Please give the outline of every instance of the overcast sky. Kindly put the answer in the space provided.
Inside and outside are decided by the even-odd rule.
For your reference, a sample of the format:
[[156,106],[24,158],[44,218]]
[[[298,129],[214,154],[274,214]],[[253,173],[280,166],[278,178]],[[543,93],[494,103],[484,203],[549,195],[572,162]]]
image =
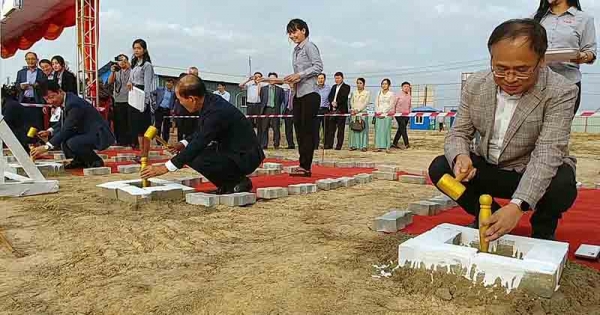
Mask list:
[[[100,11],[100,66],[121,52],[131,54],[131,42],[138,37],[147,40],[154,65],[177,67],[198,66],[202,72],[211,72],[244,75],[248,74],[248,56],[252,56],[252,71],[291,73],[291,52],[293,48],[285,33],[285,26],[291,18],[302,18],[308,22],[312,40],[320,48],[326,73],[343,71],[351,84],[359,74],[367,78],[367,85],[378,85],[382,78],[389,77],[395,87],[405,80],[415,84],[444,84],[436,86],[437,107],[456,105],[459,94],[460,73],[485,68],[489,65],[486,41],[493,28],[504,20],[532,15],[538,5],[538,0],[431,0],[409,1],[405,0],[283,1],[279,0],[245,1],[220,0],[216,1],[178,0],[164,1],[118,0],[102,0]],[[48,58],[56,54],[63,55],[75,68],[75,30],[71,27],[57,41],[41,41],[31,48],[41,56]],[[584,66],[583,91],[582,108],[593,109],[600,107],[600,66]],[[2,61],[0,74],[4,82],[9,75],[14,80],[16,71],[24,65],[24,53],[20,52],[13,57]],[[600,16],[600,0],[581,0],[583,10],[594,16]]]

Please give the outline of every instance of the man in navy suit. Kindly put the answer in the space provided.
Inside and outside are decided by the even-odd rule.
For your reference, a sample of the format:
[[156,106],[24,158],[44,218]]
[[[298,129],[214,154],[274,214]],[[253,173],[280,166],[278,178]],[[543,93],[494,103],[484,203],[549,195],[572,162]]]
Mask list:
[[256,170],[265,157],[255,134],[251,123],[241,111],[218,95],[207,92],[203,81],[195,75],[187,75],[180,80],[175,90],[180,103],[190,112],[199,112],[198,127],[193,135],[174,146],[172,150],[180,152],[164,165],[147,167],[143,170],[141,176],[145,179],[176,171],[187,165],[207,178],[217,187],[217,194],[225,194],[251,191],[252,183],[247,176]]
[[164,119],[165,116],[170,116],[174,108],[176,98],[173,86],[174,84],[172,79],[167,79],[165,87],[159,87],[152,93],[153,98],[156,102],[152,102],[155,119],[155,123],[154,125],[158,130],[164,140],[168,142],[169,140],[171,124],[171,118]]
[[[260,90],[260,97],[261,103],[258,111],[260,115],[280,115],[282,106],[284,104],[285,100],[284,90],[271,81],[270,84],[262,87]],[[275,149],[279,149],[280,143],[280,123],[281,119],[277,117],[270,118],[258,118],[258,134],[259,142],[264,150],[268,148],[269,128],[273,128],[273,143]],[[277,79],[278,75],[273,72],[268,75],[269,79]]]
[[[27,66],[17,72],[17,76],[15,84],[19,92],[18,99],[19,103],[42,104],[45,102],[40,92],[40,86],[46,82],[47,78],[43,71],[37,67],[38,57],[34,52],[27,52],[25,58]],[[38,107],[26,107],[25,111],[27,119],[26,123],[40,130],[44,128],[44,118],[42,108]]]
[[104,165],[103,161],[93,150],[104,150],[114,143],[115,139],[107,122],[92,105],[76,95],[72,93],[62,91],[60,87],[56,81],[50,81],[41,87],[41,92],[48,104],[57,107],[63,107],[63,113],[59,122],[47,130],[38,132],[38,135],[43,138],[51,137],[47,144],[33,149],[31,153],[34,158],[39,156],[54,148],[62,147],[66,157],[74,160],[64,168],[66,169],[100,167]]

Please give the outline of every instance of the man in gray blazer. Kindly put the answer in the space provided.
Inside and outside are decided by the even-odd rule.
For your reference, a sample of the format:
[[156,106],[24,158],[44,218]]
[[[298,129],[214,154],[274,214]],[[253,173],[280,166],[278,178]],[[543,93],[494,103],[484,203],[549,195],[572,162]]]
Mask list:
[[[285,101],[284,89],[274,84],[277,82],[278,75],[273,72],[268,75],[269,84],[260,88],[260,100],[259,115],[281,115],[281,109]],[[279,118],[274,117],[270,118],[258,118],[257,121],[258,135],[259,142],[264,150],[268,148],[269,128],[273,128],[273,143],[275,149],[279,149],[280,143],[280,125],[281,119]]]
[[[576,160],[569,156],[568,146],[573,112],[578,91],[576,86],[546,67],[544,57],[547,47],[546,32],[540,24],[530,19],[505,21],[493,31],[488,42],[491,59],[491,69],[474,74],[469,77],[463,90],[458,115],[445,140],[445,155],[437,157],[429,167],[429,175],[436,184],[444,174],[464,176],[465,192],[457,201],[460,206],[477,218],[480,209],[479,198],[481,194],[489,194],[496,198],[512,199],[504,208],[494,201],[492,206],[493,216],[480,224],[489,226],[486,239],[490,241],[512,231],[525,211],[534,210],[531,220],[533,238],[553,239],[560,215],[571,207],[577,196],[575,173]],[[474,151],[470,151],[470,144],[476,131],[481,135],[481,140]]]

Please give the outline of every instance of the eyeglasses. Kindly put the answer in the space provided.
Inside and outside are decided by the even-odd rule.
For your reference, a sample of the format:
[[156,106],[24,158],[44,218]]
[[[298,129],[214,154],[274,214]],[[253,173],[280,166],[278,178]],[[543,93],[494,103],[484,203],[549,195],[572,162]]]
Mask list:
[[491,67],[492,72],[496,78],[506,78],[512,73],[517,80],[526,80],[530,78],[534,73],[538,67],[541,60],[539,58],[534,68],[526,71],[510,70],[502,69],[494,69],[493,65]]

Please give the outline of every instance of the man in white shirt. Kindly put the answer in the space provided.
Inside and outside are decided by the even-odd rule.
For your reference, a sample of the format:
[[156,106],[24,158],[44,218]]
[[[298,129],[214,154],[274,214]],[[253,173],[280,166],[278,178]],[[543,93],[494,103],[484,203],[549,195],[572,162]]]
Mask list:
[[[261,82],[263,77],[262,72],[255,72],[254,75],[239,84],[240,89],[247,91],[246,99],[247,109],[247,115],[260,115],[260,97],[259,92],[262,87],[269,84],[265,82]],[[251,120],[255,129],[257,127],[256,122],[258,121],[254,118],[250,119]]]
[[219,95],[220,96],[228,102],[231,102],[230,97],[230,93],[225,90],[225,83],[221,82],[217,84],[217,90],[212,93]]
[[[455,121],[445,140],[445,154],[436,158],[429,167],[429,175],[436,184],[444,174],[462,177],[466,190],[457,201],[462,208],[477,218],[480,208],[479,197],[486,193],[495,198],[511,199],[509,203],[502,207],[494,201],[492,205],[493,214],[490,219],[477,223],[488,227],[485,240],[492,241],[513,230],[525,211],[534,210],[531,221],[533,238],[554,239],[558,221],[574,202],[577,195],[575,175],[575,159],[569,156],[568,145],[573,114],[578,88],[572,83],[547,68],[544,57],[548,45],[545,29],[531,18],[504,22],[493,31],[488,42],[491,59],[491,70],[475,73],[468,78],[462,93],[462,101]],[[474,152],[470,151],[470,143],[477,131],[482,137]]]

